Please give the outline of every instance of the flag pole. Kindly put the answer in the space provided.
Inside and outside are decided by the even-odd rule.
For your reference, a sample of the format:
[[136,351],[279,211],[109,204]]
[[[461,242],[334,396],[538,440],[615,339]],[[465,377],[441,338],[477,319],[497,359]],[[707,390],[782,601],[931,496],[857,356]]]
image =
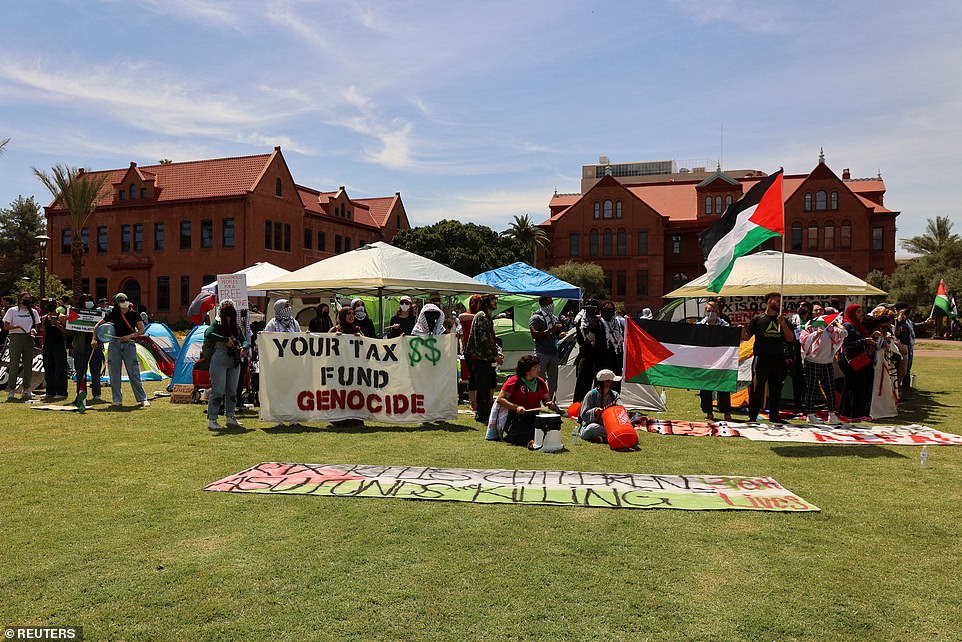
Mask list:
[[785,241],[787,229],[786,219],[782,194],[782,190],[780,189],[779,197],[783,215],[783,230],[781,246],[781,280],[779,292],[780,305],[779,316],[782,315],[784,308],[784,283],[785,261]]
[[[932,319],[934,318],[935,302],[936,301],[933,301],[933,305],[928,318]],[[939,286],[937,286],[937,293],[935,298],[937,299],[938,296]],[[941,286],[943,282],[944,281],[940,279],[940,284]]]

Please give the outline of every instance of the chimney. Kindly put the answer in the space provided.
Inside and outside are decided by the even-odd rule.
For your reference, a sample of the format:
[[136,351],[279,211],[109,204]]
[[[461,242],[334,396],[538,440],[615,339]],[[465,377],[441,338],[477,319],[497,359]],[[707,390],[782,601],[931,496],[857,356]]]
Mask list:
[[843,180],[847,180],[851,178],[850,168],[844,168],[842,174],[842,178]]
[[276,152],[280,152],[281,151],[281,147],[278,145],[279,146],[275,146],[274,149]]
[[137,163],[132,161],[130,164],[130,168],[134,168],[138,165],[135,164]]

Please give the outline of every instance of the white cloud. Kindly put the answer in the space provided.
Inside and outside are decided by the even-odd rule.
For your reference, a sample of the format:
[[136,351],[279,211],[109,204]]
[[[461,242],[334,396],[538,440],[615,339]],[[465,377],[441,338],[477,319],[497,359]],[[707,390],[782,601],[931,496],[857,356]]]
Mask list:
[[511,190],[494,190],[487,192],[468,192],[452,194],[428,199],[404,196],[408,212],[412,219],[412,225],[419,226],[431,224],[442,219],[456,219],[466,223],[470,222],[483,224],[499,231],[507,228],[514,215],[528,214],[537,225],[548,219],[548,204],[553,193],[551,188],[542,188]]

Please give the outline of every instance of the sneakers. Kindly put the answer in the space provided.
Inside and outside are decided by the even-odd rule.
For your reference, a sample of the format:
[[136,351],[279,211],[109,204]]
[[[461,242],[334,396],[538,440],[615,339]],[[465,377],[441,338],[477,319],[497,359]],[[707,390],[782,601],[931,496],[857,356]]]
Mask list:
[[218,424],[216,420],[209,420],[207,428],[212,431],[217,431],[222,430],[223,427],[219,424]]
[[835,412],[829,412],[827,419],[827,424],[838,425],[842,423],[839,418]]
[[245,428],[236,418],[227,418],[226,423],[226,428]]
[[141,404],[141,406],[145,408],[149,408],[151,405],[150,401],[145,399]]
[[102,401],[102,396],[99,394],[94,394],[91,401],[98,402]]
[[28,392],[24,392],[22,398],[25,400],[29,400],[33,399],[34,396],[32,392],[26,391]]
[[807,422],[810,424],[819,424],[823,423],[821,419],[814,413],[807,414]]
[[123,405],[123,403],[119,401],[115,402],[112,402],[111,405],[113,407],[122,407]]
[[67,399],[67,395],[56,395],[52,398],[55,400],[65,400]]
[[15,393],[11,392],[7,392],[7,401],[15,401],[16,397]]
[[492,441],[501,441],[501,437],[497,429],[493,427],[488,427],[485,436],[485,440]]

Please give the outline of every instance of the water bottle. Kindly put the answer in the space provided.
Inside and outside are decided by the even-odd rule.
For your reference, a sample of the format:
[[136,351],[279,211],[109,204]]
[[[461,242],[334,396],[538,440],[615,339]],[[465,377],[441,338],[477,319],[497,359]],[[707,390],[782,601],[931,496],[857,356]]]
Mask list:
[[578,443],[580,435],[580,427],[577,423],[572,433],[571,442],[571,447],[574,448]]
[[927,445],[924,445],[920,452],[920,467],[927,467],[929,454]]

